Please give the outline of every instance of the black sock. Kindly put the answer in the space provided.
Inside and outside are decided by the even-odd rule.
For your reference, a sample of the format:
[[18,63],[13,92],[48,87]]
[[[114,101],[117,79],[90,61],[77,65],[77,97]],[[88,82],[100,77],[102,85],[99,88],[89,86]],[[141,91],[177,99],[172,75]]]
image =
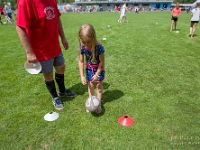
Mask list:
[[55,73],[55,78],[57,83],[59,87],[59,91],[62,93],[64,93],[66,89],[64,83],[64,74],[59,74]]
[[49,91],[53,98],[58,97],[56,90],[55,84],[53,79],[52,81],[45,81],[45,84],[48,90]]

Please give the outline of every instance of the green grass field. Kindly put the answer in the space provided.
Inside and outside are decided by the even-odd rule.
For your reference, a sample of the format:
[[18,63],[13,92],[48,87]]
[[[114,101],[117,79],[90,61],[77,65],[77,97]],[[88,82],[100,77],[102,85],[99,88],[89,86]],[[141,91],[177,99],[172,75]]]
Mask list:
[[[197,26],[196,33],[196,41],[188,37],[190,21],[190,15],[183,11],[179,19],[177,27],[180,33],[170,32],[171,16],[170,12],[143,12],[137,15],[129,12],[127,16],[129,23],[118,23],[119,13],[104,12],[91,14],[66,13],[61,16],[64,30],[70,46],[69,50],[63,51],[66,61],[66,69],[65,80],[67,88],[70,88],[79,95],[73,99],[62,99],[64,103],[65,107],[62,111],[57,111],[60,116],[56,121],[48,122],[43,119],[44,115],[51,111],[55,111],[52,104],[50,94],[48,93],[44,84],[42,75],[31,75],[26,72],[23,65],[26,60],[25,54],[15,30],[15,26],[10,24],[4,25],[0,25],[0,53],[1,59],[0,72],[0,91],[1,103],[0,108],[1,112],[0,116],[0,150],[40,150],[44,149],[51,150],[172,150],[198,150],[200,146],[200,130],[199,126],[200,122],[200,72],[199,68],[200,62],[200,50],[199,45],[200,37],[200,25]],[[106,78],[103,84],[104,88],[103,99],[103,113],[100,115],[89,114],[85,112],[85,102],[88,96],[87,87],[81,84],[77,62],[77,47],[78,43],[77,36],[79,26],[84,23],[90,23],[95,27],[98,40],[103,43],[106,51],[105,55],[106,63]],[[133,125],[128,127],[121,126],[118,122],[118,118],[124,115],[131,116],[135,121]],[[107,38],[104,42],[103,38]]]

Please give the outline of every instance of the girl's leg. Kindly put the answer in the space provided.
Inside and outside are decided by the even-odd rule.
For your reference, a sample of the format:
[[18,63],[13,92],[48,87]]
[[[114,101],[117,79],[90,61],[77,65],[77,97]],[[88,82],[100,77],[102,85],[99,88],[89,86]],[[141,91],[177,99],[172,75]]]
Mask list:
[[88,82],[88,92],[89,96],[94,96],[94,84],[92,82]]
[[100,83],[97,83],[96,88],[97,86],[97,97],[101,102],[103,90],[102,82],[98,82]]
[[173,19],[171,23],[171,28],[170,30],[171,32],[174,24],[174,20]]
[[193,23],[191,23],[190,26],[190,32],[189,37],[191,37],[193,30]]
[[[88,92],[89,96],[94,96],[94,84],[92,82],[88,82]],[[90,112],[90,111],[86,109],[86,112]]]
[[125,19],[125,16],[123,16],[122,19],[123,23]]
[[126,19],[125,17],[126,21],[127,23],[128,21],[127,17]]
[[118,22],[120,22],[120,18],[119,17]]
[[177,21],[174,21],[174,29],[176,30]]
[[[101,101],[102,97],[103,89],[102,82],[98,82],[100,83],[97,83],[96,88],[97,86],[97,96],[100,101]],[[102,111],[101,102],[100,104],[96,111],[97,114],[100,114]]]
[[121,15],[119,21],[121,24],[122,20],[122,16]]
[[191,36],[192,38],[196,29],[197,23],[195,23],[193,24],[193,28]]

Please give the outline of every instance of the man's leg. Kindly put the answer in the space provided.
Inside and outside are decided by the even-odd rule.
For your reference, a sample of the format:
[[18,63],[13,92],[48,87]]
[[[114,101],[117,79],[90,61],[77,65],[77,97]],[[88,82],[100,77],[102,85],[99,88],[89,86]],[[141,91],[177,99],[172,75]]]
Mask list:
[[42,74],[44,75],[45,84],[48,90],[52,97],[52,101],[55,108],[55,109],[60,110],[64,108],[64,107],[60,98],[58,97],[56,89],[55,83],[53,79],[53,72],[49,72],[51,73],[46,73]]
[[53,73],[51,72],[49,73],[45,73],[43,74],[44,78],[44,81],[46,86],[48,90],[52,96],[53,98],[58,97],[56,90],[55,84],[53,78]]
[[59,87],[59,96],[62,97],[75,97],[76,95],[76,94],[68,89],[65,88],[64,81],[64,77],[65,67],[63,54],[62,53],[60,54],[55,58],[54,63],[54,67],[56,71],[55,76],[56,81]]
[[53,66],[54,58],[51,59],[43,61],[40,61],[40,62],[42,66],[42,71],[44,79],[44,84],[45,82],[46,87],[51,95],[52,97],[52,101],[55,108],[55,109],[60,110],[64,108],[64,107],[61,100],[58,96],[56,89],[55,83],[53,79]]

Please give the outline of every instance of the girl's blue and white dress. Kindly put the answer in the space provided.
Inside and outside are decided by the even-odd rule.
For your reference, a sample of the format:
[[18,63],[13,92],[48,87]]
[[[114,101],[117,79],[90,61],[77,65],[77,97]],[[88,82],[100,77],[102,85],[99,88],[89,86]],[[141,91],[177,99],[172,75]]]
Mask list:
[[[96,45],[95,48],[95,58],[96,59],[92,60],[92,51],[87,49],[86,48],[84,45],[82,45],[81,50],[81,54],[86,56],[86,77],[88,81],[92,81],[92,78],[95,74],[96,73],[99,66],[100,61],[99,59],[99,55],[104,54],[105,51],[103,46],[101,45]],[[102,70],[100,74],[99,73],[98,82],[99,82],[103,81],[105,77],[105,70],[103,66],[102,69]]]

